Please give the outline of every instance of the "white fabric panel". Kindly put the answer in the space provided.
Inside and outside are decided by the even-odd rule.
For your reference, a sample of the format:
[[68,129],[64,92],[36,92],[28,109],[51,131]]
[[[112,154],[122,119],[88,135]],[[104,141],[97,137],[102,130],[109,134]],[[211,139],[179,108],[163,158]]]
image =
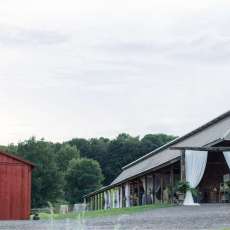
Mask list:
[[[200,182],[203,176],[205,169],[207,161],[208,152],[206,151],[197,151],[187,150],[185,153],[185,167],[186,181],[188,181],[190,185],[191,188],[196,188]],[[184,202],[184,205],[197,205],[199,204],[195,204],[192,196],[191,191],[187,191],[186,194]]]
[[111,194],[109,189],[107,196],[108,194],[108,204],[107,208],[111,208]]
[[147,191],[145,191],[146,189],[146,182],[145,177],[141,177],[142,184],[145,192]]
[[148,190],[147,193],[150,193],[150,190],[149,189],[151,189],[151,193],[152,193],[153,187],[153,179],[151,175],[151,177],[147,176],[147,190]]
[[116,208],[119,208],[120,207],[119,196],[119,188],[117,188],[116,191]]
[[225,151],[227,152],[223,152],[224,156],[230,170],[230,151]]
[[126,207],[130,207],[130,188],[129,183],[126,183],[125,186],[125,193],[126,203]]
[[104,209],[107,209],[108,204],[107,195],[107,191],[105,191],[104,194]]
[[122,203],[123,200],[122,187],[119,188],[120,194],[120,201],[119,199],[120,203],[120,208],[122,208],[123,203],[122,205],[123,201]]
[[115,204],[114,200],[115,202],[114,195],[114,189],[111,189],[111,208],[114,208],[114,202]]

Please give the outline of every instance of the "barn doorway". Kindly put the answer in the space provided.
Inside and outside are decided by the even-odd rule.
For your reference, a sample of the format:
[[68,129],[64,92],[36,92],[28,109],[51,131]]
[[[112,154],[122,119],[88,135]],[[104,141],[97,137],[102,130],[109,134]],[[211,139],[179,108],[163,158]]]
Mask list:
[[216,152],[209,151],[208,154],[207,164],[205,170],[203,177],[198,187],[199,192],[198,201],[200,203],[215,203],[226,202],[230,202],[228,193],[226,192],[226,188],[223,183],[229,180],[230,180],[229,175],[230,172],[226,161],[222,152]]

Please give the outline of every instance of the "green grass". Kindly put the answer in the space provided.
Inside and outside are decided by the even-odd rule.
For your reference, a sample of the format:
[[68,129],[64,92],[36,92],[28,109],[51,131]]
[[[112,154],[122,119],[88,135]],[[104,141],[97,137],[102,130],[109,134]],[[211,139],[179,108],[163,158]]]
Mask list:
[[[152,205],[138,206],[127,208],[120,208],[105,210],[87,211],[88,212],[61,214],[54,214],[53,217],[55,219],[68,219],[66,218],[73,219],[77,219],[81,217],[90,218],[101,217],[112,216],[128,214],[131,214],[145,211],[150,210],[169,207],[173,206],[170,204],[154,204]],[[39,215],[41,219],[51,219],[51,214],[45,213],[40,213]]]

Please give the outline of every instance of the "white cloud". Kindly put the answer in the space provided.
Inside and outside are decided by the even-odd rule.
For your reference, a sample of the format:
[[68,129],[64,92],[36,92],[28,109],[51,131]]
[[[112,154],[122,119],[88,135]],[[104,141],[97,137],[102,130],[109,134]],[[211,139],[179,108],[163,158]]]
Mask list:
[[113,136],[126,131],[134,135],[143,135],[148,132],[165,132],[180,135],[228,109],[229,85],[229,72],[230,31],[228,27],[230,4],[226,1],[194,1],[190,2],[165,0],[161,1],[108,1],[102,0],[92,1],[55,1],[51,0],[29,1],[1,0],[0,5],[0,109],[1,115],[0,126],[2,131],[0,135],[0,143],[16,142],[34,135],[56,141],[60,141],[77,136],[85,137],[104,136]]

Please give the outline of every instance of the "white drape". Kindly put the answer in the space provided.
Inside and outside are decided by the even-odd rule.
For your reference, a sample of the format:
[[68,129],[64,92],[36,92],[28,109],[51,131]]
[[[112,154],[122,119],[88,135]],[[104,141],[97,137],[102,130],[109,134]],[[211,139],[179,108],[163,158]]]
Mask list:
[[225,151],[227,152],[223,152],[224,156],[230,170],[230,151]]
[[104,195],[104,209],[107,209],[108,203],[107,196],[107,192],[105,190]]
[[120,203],[119,200],[119,188],[116,188],[116,208],[119,208]]
[[146,182],[145,177],[141,177],[141,179],[144,191],[147,192],[145,191],[146,189]]
[[114,189],[111,189],[111,208],[114,208],[115,207],[114,203],[115,205],[115,198]]
[[122,187],[119,187],[120,198],[119,202],[120,200],[120,208],[122,208],[123,204],[123,199],[122,194],[123,196],[122,191]]
[[126,207],[130,207],[130,188],[129,183],[126,183],[125,186],[125,195],[126,203]]
[[[185,167],[186,181],[189,182],[191,188],[196,188],[201,180],[203,176],[205,169],[207,161],[208,152],[204,151],[197,151],[187,150],[185,153]],[[184,201],[184,205],[197,205],[199,204],[195,204],[193,199],[191,191],[190,190],[186,192],[185,200]]]
[[111,208],[111,191],[109,190],[107,195],[108,197],[108,203],[107,208]]

